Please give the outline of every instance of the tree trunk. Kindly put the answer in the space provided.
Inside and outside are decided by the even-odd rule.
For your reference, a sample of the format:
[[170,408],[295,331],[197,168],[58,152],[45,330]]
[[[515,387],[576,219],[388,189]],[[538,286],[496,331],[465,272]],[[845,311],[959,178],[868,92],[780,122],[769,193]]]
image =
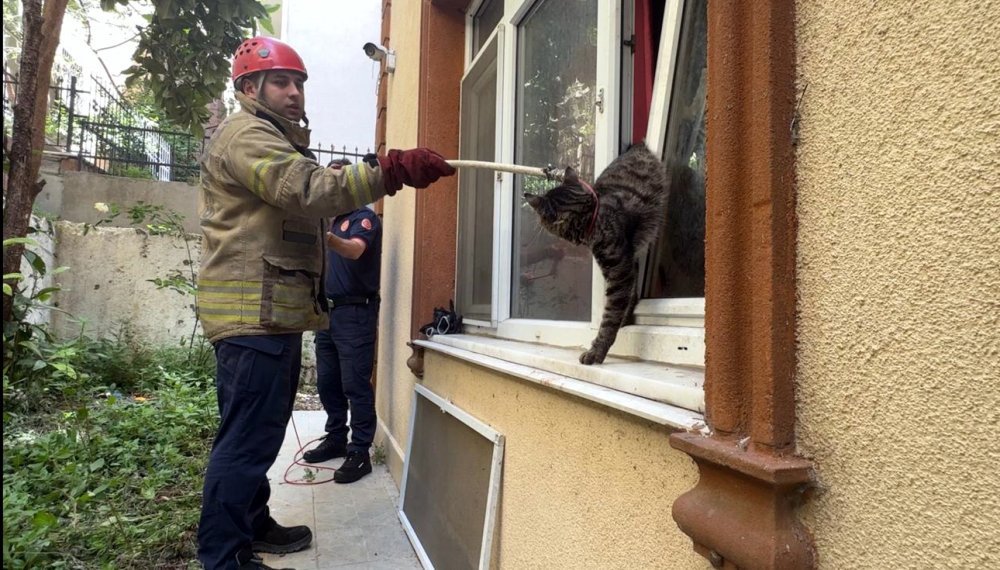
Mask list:
[[[18,93],[15,102],[10,154],[10,166],[8,184],[4,197],[3,239],[27,236],[33,204],[44,184],[38,177],[45,142],[44,131],[52,66],[60,35],[68,0],[46,0],[43,9],[41,0],[23,0],[24,22],[24,38],[19,68]],[[24,245],[18,244],[3,249],[3,274],[19,273]],[[6,324],[11,318],[12,296],[3,295],[3,320]],[[4,279],[16,290],[20,284]]]

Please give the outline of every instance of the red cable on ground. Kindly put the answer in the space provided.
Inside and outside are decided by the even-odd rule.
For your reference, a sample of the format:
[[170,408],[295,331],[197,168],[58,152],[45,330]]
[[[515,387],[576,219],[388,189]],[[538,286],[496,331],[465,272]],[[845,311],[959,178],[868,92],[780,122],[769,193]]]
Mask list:
[[303,445],[300,438],[294,419],[294,413],[291,421],[299,447],[293,457],[293,459],[286,469],[283,478],[286,483],[293,485],[317,485],[333,481],[333,477],[321,480],[293,480],[289,479],[289,473],[293,467],[298,466],[304,467],[308,470],[318,470],[335,471],[336,469],[332,467],[311,464],[300,461],[305,451],[306,447],[324,438],[321,437],[312,440]]

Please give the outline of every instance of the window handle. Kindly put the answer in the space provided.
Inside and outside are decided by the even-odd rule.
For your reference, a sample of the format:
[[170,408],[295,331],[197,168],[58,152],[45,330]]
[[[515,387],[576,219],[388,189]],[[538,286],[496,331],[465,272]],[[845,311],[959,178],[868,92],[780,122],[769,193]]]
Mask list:
[[598,91],[595,102],[595,106],[598,112],[602,114],[604,113],[605,97],[604,88],[600,88]]

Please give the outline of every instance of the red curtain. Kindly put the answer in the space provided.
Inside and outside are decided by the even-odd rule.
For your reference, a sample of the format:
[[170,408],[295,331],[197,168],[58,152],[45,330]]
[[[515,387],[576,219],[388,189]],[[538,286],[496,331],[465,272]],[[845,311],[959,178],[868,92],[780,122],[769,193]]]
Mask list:
[[653,53],[654,43],[651,22],[650,0],[635,0],[635,51],[633,61],[634,74],[632,143],[640,142],[645,138],[651,104],[654,74],[654,62],[657,55]]

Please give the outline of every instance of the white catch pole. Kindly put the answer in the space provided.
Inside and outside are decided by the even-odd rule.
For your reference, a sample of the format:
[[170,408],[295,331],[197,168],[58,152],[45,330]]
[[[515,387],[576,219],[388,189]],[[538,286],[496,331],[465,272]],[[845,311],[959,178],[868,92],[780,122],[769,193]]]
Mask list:
[[543,177],[549,180],[562,181],[565,174],[565,170],[552,167],[542,168],[482,161],[464,160],[447,160],[446,162],[454,168],[462,168],[483,169],[532,176]]

